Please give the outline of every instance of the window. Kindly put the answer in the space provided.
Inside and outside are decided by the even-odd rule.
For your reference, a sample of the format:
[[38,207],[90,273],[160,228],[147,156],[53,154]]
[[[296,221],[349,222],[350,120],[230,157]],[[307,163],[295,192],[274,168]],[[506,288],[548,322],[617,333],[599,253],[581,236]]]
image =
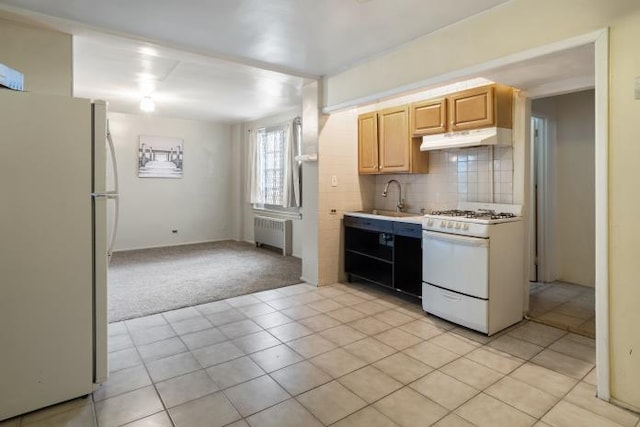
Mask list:
[[301,183],[300,162],[295,160],[295,156],[301,152],[301,127],[299,117],[292,121],[283,125],[258,129],[255,133],[251,142],[250,195],[250,200],[255,209],[262,209],[297,213],[301,204]]
[[257,155],[259,176],[258,177],[258,184],[260,188],[260,192],[263,196],[262,204],[278,206],[285,206],[284,202],[285,168],[285,129],[282,127],[268,130],[264,128],[257,131]]

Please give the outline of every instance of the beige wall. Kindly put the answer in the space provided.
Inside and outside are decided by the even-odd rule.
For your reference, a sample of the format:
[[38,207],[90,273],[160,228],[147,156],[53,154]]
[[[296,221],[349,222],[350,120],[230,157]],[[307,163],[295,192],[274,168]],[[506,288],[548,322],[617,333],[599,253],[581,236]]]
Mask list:
[[555,173],[557,233],[556,237],[557,275],[558,280],[590,286],[595,286],[595,106],[594,91],[585,91],[556,97],[556,141],[554,153],[556,159]]
[[595,283],[595,95],[593,89],[570,94],[545,98],[533,101],[532,112],[547,119],[548,152],[549,160],[545,173],[549,186],[549,196],[552,202],[545,227],[547,231],[545,238],[549,273],[543,275],[546,281],[559,280],[593,287]]
[[[322,285],[335,283],[342,278],[343,267],[342,218],[345,211],[354,211],[373,207],[373,190],[375,183],[373,176],[358,176],[357,146],[357,110],[351,110],[326,117],[326,121],[320,130],[319,145],[319,153],[320,157],[318,179],[319,203],[318,224],[320,237],[318,248],[319,277],[318,283]],[[337,186],[333,187],[331,183],[332,176],[337,177]],[[337,211],[332,215],[331,209]]]
[[[143,248],[209,241],[237,239],[237,223],[239,219],[233,203],[234,173],[232,161],[231,126],[226,124],[166,118],[154,116],[117,113],[111,112],[109,117],[118,163],[120,191],[120,211],[119,226],[115,249],[119,250]],[[139,178],[137,168],[139,135],[152,135],[182,138],[184,143],[184,176],[179,179]],[[177,228],[177,235],[171,232]]]
[[38,28],[0,18],[0,62],[23,73],[25,77],[25,91],[68,96],[72,96],[72,39],[71,35],[45,29]]
[[[573,37],[606,27],[615,19],[637,9],[640,5],[637,0],[513,0],[413,41],[386,54],[362,63],[339,74],[324,78],[324,106],[334,106],[406,86],[413,86],[420,82],[430,82],[447,73],[460,70],[546,44]],[[544,30],[540,29],[544,22]]]
[[[609,205],[610,314],[611,396],[627,405],[640,409],[640,338],[636,325],[640,324],[640,311],[637,306],[640,296],[640,288],[637,284],[640,268],[636,258],[640,250],[640,224],[636,221],[640,200],[637,193],[636,159],[640,158],[640,128],[637,122],[640,115],[640,101],[632,99],[634,78],[640,75],[640,57],[637,53],[637,44],[640,39],[640,3],[636,0],[513,0],[498,7],[400,47],[396,50],[358,65],[340,74],[326,78],[324,82],[324,106],[337,106],[423,82],[435,82],[439,76],[549,43],[577,36],[606,27],[611,29],[610,49],[611,59],[610,69],[611,93],[609,99],[610,114]],[[318,211],[323,212],[328,206],[321,206]],[[544,22],[544,32],[539,24]]]
[[640,334],[637,329],[640,324],[640,288],[638,281],[640,274],[640,263],[637,258],[640,253],[640,225],[637,220],[640,203],[638,187],[638,160],[640,156],[640,100],[634,99],[633,82],[640,74],[640,56],[637,51],[640,38],[640,9],[613,23],[611,30],[610,49],[610,105],[609,188],[609,223],[610,241],[609,245],[610,279],[610,351],[612,362],[612,396],[640,410]]

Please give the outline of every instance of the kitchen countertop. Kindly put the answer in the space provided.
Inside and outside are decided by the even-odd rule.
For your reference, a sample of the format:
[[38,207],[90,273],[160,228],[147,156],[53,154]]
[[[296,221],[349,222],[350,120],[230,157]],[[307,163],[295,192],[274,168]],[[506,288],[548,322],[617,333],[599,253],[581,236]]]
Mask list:
[[364,218],[381,220],[407,223],[420,224],[421,226],[424,215],[416,213],[415,216],[390,216],[378,213],[379,214],[368,213],[366,212],[353,211],[349,212],[345,212],[345,215]]

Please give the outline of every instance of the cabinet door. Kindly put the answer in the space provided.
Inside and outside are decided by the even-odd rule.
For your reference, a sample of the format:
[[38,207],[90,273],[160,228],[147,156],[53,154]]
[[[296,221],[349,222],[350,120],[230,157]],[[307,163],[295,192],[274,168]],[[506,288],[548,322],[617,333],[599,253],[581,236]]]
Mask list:
[[495,103],[494,86],[484,86],[459,92],[449,96],[449,110],[450,130],[455,131],[486,127],[495,125]]
[[409,106],[405,106],[395,107],[382,110],[379,114],[379,129],[380,171],[383,173],[410,172],[410,141],[408,117],[409,115]]
[[378,157],[378,120],[376,111],[371,113],[363,114],[358,117],[358,157],[359,173],[364,174],[378,173],[379,168]]
[[410,123],[411,135],[415,136],[419,136],[442,133],[446,132],[447,109],[446,111],[447,100],[444,98],[415,103],[410,106]]

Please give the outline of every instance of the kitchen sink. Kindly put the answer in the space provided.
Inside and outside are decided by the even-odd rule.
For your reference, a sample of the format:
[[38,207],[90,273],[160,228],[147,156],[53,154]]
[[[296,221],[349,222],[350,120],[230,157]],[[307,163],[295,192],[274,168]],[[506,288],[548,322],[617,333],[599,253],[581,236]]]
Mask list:
[[411,217],[420,216],[420,214],[407,212],[403,212],[391,211],[374,209],[372,210],[367,210],[359,211],[359,212],[367,214],[374,215],[390,217]]

